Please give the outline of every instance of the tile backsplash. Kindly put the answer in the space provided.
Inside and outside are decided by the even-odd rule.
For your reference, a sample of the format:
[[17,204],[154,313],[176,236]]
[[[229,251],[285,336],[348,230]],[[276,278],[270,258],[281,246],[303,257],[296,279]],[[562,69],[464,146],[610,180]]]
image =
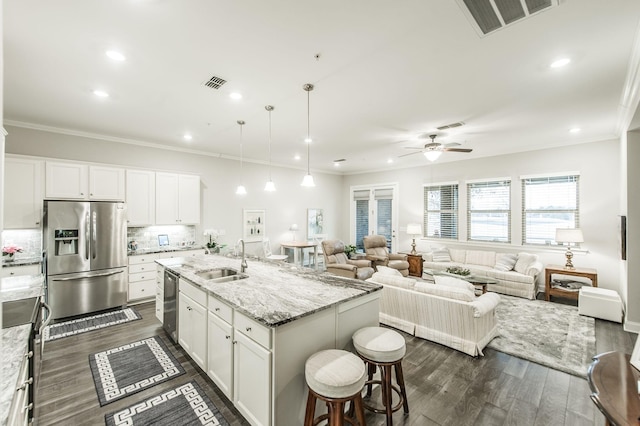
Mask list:
[[40,229],[28,229],[24,230],[2,230],[2,247],[12,244],[22,248],[22,252],[16,253],[14,256],[16,260],[23,259],[27,259],[40,258],[42,251],[42,234]]
[[169,246],[173,247],[194,245],[196,242],[196,229],[195,225],[171,225],[169,226],[130,227],[127,230],[127,244],[129,245],[133,242],[137,243],[137,249],[154,249],[159,247],[159,235],[166,235],[168,238]]

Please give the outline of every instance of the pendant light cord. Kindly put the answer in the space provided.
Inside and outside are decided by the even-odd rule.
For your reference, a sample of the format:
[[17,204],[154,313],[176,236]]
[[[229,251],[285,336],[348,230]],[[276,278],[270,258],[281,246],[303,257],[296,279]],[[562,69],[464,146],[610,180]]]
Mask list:
[[271,108],[267,108],[267,109],[269,113],[269,179],[271,182],[272,178],[271,171],[272,156],[271,145],[272,141],[271,112],[273,109],[273,107],[269,107]]
[[237,122],[240,126],[240,132],[241,142],[240,146],[241,150],[241,172],[243,168],[243,125],[246,123],[242,120],[238,120]]

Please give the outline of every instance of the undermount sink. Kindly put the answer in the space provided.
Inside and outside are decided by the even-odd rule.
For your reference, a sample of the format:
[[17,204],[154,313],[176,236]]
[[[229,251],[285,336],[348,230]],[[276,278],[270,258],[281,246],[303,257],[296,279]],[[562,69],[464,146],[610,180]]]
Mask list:
[[240,280],[248,277],[248,275],[239,273],[237,270],[230,268],[222,268],[194,273],[199,277],[206,280],[214,280],[217,282],[223,282]]

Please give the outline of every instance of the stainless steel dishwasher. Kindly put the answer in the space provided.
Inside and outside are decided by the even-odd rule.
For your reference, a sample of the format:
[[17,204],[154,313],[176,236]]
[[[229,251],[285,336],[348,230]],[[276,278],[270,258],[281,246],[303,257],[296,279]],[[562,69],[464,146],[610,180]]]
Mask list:
[[178,289],[178,276],[170,272],[165,270],[164,277],[164,304],[163,327],[171,339],[176,343],[178,342],[178,332],[177,328],[178,324],[177,306],[178,300],[177,301]]

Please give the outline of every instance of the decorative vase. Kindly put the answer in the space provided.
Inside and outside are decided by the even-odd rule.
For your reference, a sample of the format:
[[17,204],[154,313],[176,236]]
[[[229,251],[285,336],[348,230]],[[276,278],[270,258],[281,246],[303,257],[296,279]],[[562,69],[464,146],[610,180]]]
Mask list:
[[13,262],[14,260],[14,253],[11,253],[6,256],[8,258],[4,261],[9,262]]

